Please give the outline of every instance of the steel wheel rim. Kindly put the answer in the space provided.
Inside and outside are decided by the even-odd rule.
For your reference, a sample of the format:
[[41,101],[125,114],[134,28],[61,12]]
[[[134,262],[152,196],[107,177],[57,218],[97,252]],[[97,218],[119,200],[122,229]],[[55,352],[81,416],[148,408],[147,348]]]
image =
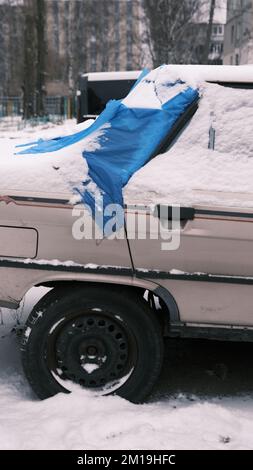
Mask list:
[[69,391],[75,390],[77,386],[97,394],[107,394],[112,393],[122,387],[133,373],[137,360],[137,346],[134,334],[120,317],[110,312],[92,308],[84,312],[69,315],[52,326],[45,348],[44,356],[48,368],[56,381],[65,389]]

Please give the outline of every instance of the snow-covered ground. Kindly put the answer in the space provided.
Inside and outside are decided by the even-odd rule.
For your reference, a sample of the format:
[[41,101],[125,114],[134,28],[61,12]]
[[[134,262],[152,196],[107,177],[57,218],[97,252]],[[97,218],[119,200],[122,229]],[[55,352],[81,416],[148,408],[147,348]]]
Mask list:
[[[93,397],[83,391],[76,391],[70,395],[61,394],[41,402],[36,399],[25,379],[20,362],[19,351],[19,338],[11,329],[16,325],[11,311],[4,310],[3,315],[4,324],[0,328],[0,449],[79,449],[83,450],[118,449],[253,449],[253,417],[252,372],[251,363],[252,345],[237,344],[233,345],[213,342],[181,341],[168,342],[166,346],[166,355],[162,376],[150,400],[144,405],[134,405],[118,397]],[[33,289],[25,301],[21,318],[22,323],[37,297],[43,294],[43,289]]]

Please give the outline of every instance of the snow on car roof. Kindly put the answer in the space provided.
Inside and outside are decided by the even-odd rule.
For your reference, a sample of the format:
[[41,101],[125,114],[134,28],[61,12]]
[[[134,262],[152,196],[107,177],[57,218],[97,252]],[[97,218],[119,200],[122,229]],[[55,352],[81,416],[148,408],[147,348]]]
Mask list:
[[134,80],[138,78],[141,73],[141,70],[137,71],[124,71],[106,72],[102,72],[86,73],[82,74],[82,77],[88,77],[89,82],[90,81],[101,81],[122,80],[127,80],[132,79]]
[[[168,66],[171,73],[176,73],[182,79],[187,81],[193,77],[198,77],[198,80],[214,82],[227,82],[234,83],[232,82],[245,83],[253,83],[253,65],[244,66],[208,65],[180,65],[172,64]],[[86,73],[81,76],[87,76],[89,81],[123,80],[130,79],[137,79],[142,71],[126,71],[108,72]]]
[[179,75],[182,80],[188,81],[193,78],[197,79],[201,81],[218,82],[239,83],[253,83],[253,65],[246,66],[214,65],[171,65],[172,71],[178,75]]

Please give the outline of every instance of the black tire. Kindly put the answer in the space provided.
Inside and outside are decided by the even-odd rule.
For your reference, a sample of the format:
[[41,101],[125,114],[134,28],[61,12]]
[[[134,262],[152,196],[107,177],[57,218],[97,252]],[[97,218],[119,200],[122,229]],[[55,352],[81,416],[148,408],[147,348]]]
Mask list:
[[44,399],[61,392],[69,392],[68,386],[63,383],[67,380],[76,383],[95,392],[105,395],[114,393],[135,403],[142,402],[151,391],[160,373],[163,357],[163,340],[160,327],[156,317],[145,301],[134,293],[130,293],[126,290],[120,291],[113,288],[100,287],[89,285],[70,289],[62,288],[53,289],[44,296],[33,309],[28,319],[22,338],[21,348],[24,371],[32,388],[39,398]]

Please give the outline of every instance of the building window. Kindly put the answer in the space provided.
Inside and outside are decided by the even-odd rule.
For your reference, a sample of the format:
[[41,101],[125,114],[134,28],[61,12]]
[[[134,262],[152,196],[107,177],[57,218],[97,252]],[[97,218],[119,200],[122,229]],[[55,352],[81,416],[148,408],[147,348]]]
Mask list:
[[223,27],[221,26],[219,26],[219,34],[222,34],[223,32]]
[[235,28],[233,24],[231,27],[231,44],[234,44],[234,38]]
[[213,29],[213,34],[216,35],[217,35],[217,26],[214,26]]
[[239,22],[236,26],[236,41],[240,41],[241,31],[241,25]]
[[216,43],[211,43],[210,49],[210,53],[222,54],[223,50],[223,44],[218,42]]

